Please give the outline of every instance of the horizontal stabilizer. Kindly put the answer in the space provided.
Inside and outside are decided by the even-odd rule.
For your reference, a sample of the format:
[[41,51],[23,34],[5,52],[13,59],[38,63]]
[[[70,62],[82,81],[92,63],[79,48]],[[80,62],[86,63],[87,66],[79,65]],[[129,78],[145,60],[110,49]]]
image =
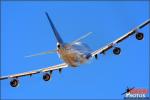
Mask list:
[[81,37],[73,41],[71,44],[73,44],[82,40],[86,38],[87,37],[93,33],[91,32],[89,32],[87,33]]
[[49,54],[56,53],[58,51],[56,50],[50,50],[48,51],[39,53],[27,56],[24,56],[28,58],[31,57],[39,56]]

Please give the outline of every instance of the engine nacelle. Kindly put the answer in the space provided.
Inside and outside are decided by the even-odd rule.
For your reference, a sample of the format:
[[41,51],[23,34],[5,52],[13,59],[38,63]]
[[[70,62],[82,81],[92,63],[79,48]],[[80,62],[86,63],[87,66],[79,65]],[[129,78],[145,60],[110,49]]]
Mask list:
[[113,52],[115,55],[119,55],[121,52],[121,48],[117,47],[116,46],[113,50]]
[[43,76],[43,80],[45,81],[49,81],[51,79],[51,75],[47,73],[46,72]]
[[19,80],[15,79],[14,79],[10,81],[10,85],[13,87],[17,87],[19,84]]
[[142,40],[144,36],[144,34],[140,32],[136,33],[136,39],[138,40]]

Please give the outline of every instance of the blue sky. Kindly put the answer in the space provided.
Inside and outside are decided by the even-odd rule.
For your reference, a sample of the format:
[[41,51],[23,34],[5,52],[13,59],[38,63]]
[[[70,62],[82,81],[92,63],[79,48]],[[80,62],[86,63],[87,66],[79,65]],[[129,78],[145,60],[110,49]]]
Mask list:
[[[44,51],[56,49],[56,40],[54,36],[53,32],[44,13],[46,11],[48,12],[64,41],[70,42],[78,38],[88,32],[92,32],[94,33],[82,42],[88,43],[93,50],[93,51],[99,48],[116,39],[149,18],[148,7],[148,1],[137,1],[133,2],[131,1],[121,2],[117,1],[113,2],[108,1],[104,2],[91,1],[85,2],[78,1],[70,2],[61,2],[57,1],[47,2],[5,2],[3,1],[1,5],[1,71],[1,75],[5,75],[14,74],[22,72],[29,71],[53,65],[58,64],[64,62],[58,58],[57,54],[53,54],[42,56],[30,58],[25,58],[24,56]],[[9,84],[9,80],[5,80],[1,81],[1,98],[4,99],[71,99],[69,98],[78,99],[109,99],[111,98],[116,99],[120,99],[124,97],[120,94],[125,90],[127,86],[131,87],[133,86],[139,88],[148,88],[149,62],[149,40],[148,25],[139,31],[146,33],[144,34],[145,38],[141,41],[137,41],[134,35],[128,39],[117,45],[122,48],[122,53],[118,56],[113,55],[111,49],[104,55],[100,55],[98,60],[94,59],[86,64],[82,65],[77,68],[70,68],[64,69],[61,75],[57,71],[53,71],[52,80],[45,83],[42,79],[43,73],[38,74],[31,77],[24,77],[20,78],[20,86],[16,88],[12,88]]]

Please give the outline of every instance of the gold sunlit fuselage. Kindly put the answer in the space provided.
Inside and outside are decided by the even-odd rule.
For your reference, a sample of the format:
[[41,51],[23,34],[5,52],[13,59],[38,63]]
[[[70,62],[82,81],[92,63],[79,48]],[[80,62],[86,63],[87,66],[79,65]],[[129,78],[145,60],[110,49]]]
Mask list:
[[91,56],[90,53],[90,49],[86,46],[81,43],[77,42],[79,43],[77,43],[70,45],[71,44],[59,45],[61,46],[57,48],[59,54],[61,59],[65,60],[63,61],[65,62],[71,66],[73,67],[77,67],[79,65],[87,62]]

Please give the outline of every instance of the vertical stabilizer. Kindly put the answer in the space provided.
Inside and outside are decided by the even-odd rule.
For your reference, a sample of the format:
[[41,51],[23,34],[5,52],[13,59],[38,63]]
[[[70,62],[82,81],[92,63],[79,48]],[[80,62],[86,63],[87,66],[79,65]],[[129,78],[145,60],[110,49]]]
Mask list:
[[63,41],[60,36],[54,25],[47,12],[45,12],[46,15],[51,26],[53,31],[56,38],[59,43],[59,44],[63,44]]

